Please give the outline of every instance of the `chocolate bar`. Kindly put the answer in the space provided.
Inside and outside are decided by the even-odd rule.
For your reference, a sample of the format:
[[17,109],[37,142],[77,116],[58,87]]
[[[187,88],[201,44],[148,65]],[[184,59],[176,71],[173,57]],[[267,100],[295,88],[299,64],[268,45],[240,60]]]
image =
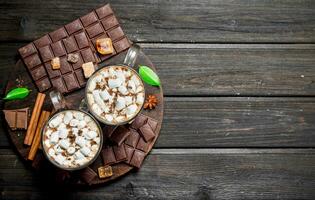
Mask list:
[[[31,76],[40,92],[44,91],[52,87],[55,87],[63,93],[68,93],[85,86],[86,82],[81,68],[83,63],[89,62],[98,63],[99,61],[103,61],[125,50],[130,47],[130,43],[123,31],[109,4],[106,5],[99,8],[46,35],[19,49],[19,52]],[[98,38],[110,38],[113,43],[114,50],[112,54],[104,55],[97,53],[95,43]],[[61,67],[57,70],[53,70],[50,61],[55,57],[60,57]],[[78,55],[79,59],[76,63],[71,63],[67,61],[67,54],[74,53]]]
[[102,158],[105,166],[110,165],[121,162],[121,161],[125,161],[127,158],[127,156],[124,145],[119,145],[121,146],[106,147],[106,148],[102,150],[101,155]]
[[3,110],[5,117],[6,120],[9,126],[12,130],[22,129],[25,130],[27,129],[29,112],[29,108],[28,107],[26,108],[11,110]]
[[117,127],[111,135],[111,140],[115,142],[120,146],[130,134],[130,133],[129,129],[128,129],[123,126],[118,126],[120,127]]

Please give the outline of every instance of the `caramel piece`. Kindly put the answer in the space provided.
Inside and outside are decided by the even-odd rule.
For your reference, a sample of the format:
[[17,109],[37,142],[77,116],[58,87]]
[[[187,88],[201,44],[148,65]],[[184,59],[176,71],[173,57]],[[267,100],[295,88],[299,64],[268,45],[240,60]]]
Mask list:
[[77,63],[79,60],[79,55],[74,53],[70,53],[69,55],[68,53],[67,60],[68,62],[73,63]]
[[89,63],[84,63],[82,66],[82,70],[83,68],[85,78],[88,78],[94,73],[95,69],[93,62],[87,62]]
[[98,168],[98,172],[99,178],[107,178],[112,176],[113,174],[112,167],[110,166],[103,166]]
[[54,57],[51,61],[52,69],[56,70],[54,69],[60,69],[60,58],[58,57]]
[[96,45],[97,51],[101,54],[105,55],[108,54],[112,54],[114,50],[113,49],[112,40],[109,38],[100,38],[102,39],[97,39],[96,41]]

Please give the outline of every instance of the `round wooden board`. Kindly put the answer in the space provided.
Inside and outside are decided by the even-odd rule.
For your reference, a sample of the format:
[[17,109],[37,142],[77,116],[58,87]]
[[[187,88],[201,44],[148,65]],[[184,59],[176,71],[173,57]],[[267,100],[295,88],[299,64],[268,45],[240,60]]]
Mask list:
[[[6,126],[10,138],[17,151],[26,162],[34,168],[44,174],[43,176],[49,178],[56,178],[57,182],[64,183],[71,185],[94,185],[104,183],[118,178],[126,174],[134,168],[127,164],[121,162],[112,166],[113,172],[113,176],[109,178],[103,179],[97,178],[88,183],[84,182],[80,176],[79,171],[72,172],[68,172],[57,169],[44,158],[43,153],[39,150],[34,161],[32,162],[27,160],[27,158],[30,147],[26,146],[23,144],[25,133],[27,131],[13,131],[7,126]],[[34,105],[37,93],[37,89],[32,81],[30,76],[26,69],[23,62],[20,59],[12,70],[9,81],[6,88],[6,92],[15,87],[19,86],[25,86],[32,90],[30,94],[26,99],[22,100],[11,101],[5,102],[4,109],[15,109],[28,107],[32,110]],[[156,141],[160,133],[163,117],[163,109],[164,105],[163,96],[163,92],[161,87],[155,87],[145,84],[146,95],[153,94],[157,96],[159,102],[155,109],[151,110],[143,110],[141,113],[146,115],[158,121],[158,126],[156,131],[157,135],[155,140],[149,148],[149,152],[150,152]],[[71,108],[77,109],[81,101],[84,97],[84,88],[65,96],[68,107]],[[137,59],[135,67],[138,71],[138,65],[145,65],[150,67],[155,71],[155,67],[148,57],[141,51]],[[122,63],[126,53],[126,51],[106,61],[107,65]],[[100,155],[96,160],[90,167],[97,173],[97,168],[103,165]],[[52,110],[52,105],[49,99],[48,90],[47,92],[43,110]],[[107,131],[107,126],[103,125],[102,124],[103,132]],[[52,169],[54,173],[50,173]]]

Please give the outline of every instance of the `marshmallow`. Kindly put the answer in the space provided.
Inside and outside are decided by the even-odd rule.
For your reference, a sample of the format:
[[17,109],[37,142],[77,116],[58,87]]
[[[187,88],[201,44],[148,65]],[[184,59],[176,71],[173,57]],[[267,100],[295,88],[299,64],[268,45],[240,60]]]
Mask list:
[[87,123],[85,122],[87,121],[81,120],[83,121],[79,121],[78,128],[80,129],[85,127]]
[[136,106],[138,105],[133,104],[127,107],[127,115],[131,115],[136,113],[138,107]]
[[49,138],[51,135],[52,131],[53,130],[49,129],[47,131],[46,129],[45,135]]
[[49,126],[49,127],[54,128],[58,127],[59,125],[62,121],[62,117],[60,117],[59,115],[55,117],[51,120],[50,119]]
[[121,79],[117,78],[115,79],[109,79],[108,81],[108,85],[110,89],[111,87],[111,89],[119,87],[123,82]]
[[62,139],[64,140],[60,140],[59,143],[60,147],[64,149],[68,149],[70,145],[70,142],[66,139]]
[[137,96],[137,98],[136,103],[142,105],[144,101],[144,95],[141,93],[140,92]]
[[110,122],[113,121],[113,116],[109,114],[106,114],[105,117],[106,120]]
[[102,99],[105,101],[109,100],[111,96],[108,92],[107,90],[104,90],[99,93]]
[[94,91],[96,87],[96,83],[93,79],[91,80],[90,81],[88,87],[88,91],[92,92],[93,91]]
[[118,110],[119,111],[123,109],[123,107],[124,109],[126,105],[125,104],[125,98],[121,97],[118,97],[116,103],[116,108],[115,106],[116,110]]
[[67,150],[68,154],[72,155],[73,154],[75,153],[76,149],[73,147],[69,147]]
[[132,104],[133,100],[132,102],[132,97],[130,96],[126,96],[125,98],[125,102],[126,106],[130,106],[128,105]]
[[131,80],[136,84],[134,85],[138,86],[142,83],[139,81],[139,79],[136,75],[132,75],[131,79],[129,80]]
[[48,155],[52,157],[55,155],[55,152],[53,148],[50,148],[48,151]]
[[98,134],[94,131],[88,131],[88,132],[84,134],[85,138],[89,140],[94,139],[97,135]]
[[76,119],[72,119],[71,121],[70,119],[70,126],[74,127],[77,126],[78,126],[79,122],[80,121]]
[[63,150],[59,145],[55,145],[54,148],[54,149],[57,155],[58,154],[59,154],[63,152]]
[[99,149],[98,145],[92,145],[91,148],[92,151],[95,152]]
[[99,83],[103,82],[103,80],[102,75],[96,75],[94,78],[94,80],[97,82],[95,83]]
[[91,108],[92,108],[92,110],[96,113],[94,114],[101,115],[103,113],[102,109],[98,106],[100,105],[94,104],[93,104]]
[[116,72],[114,68],[109,68],[109,71],[108,69],[109,76],[113,76],[116,75]]
[[123,72],[126,78],[127,76],[127,78],[130,77],[132,75],[131,72],[131,70],[128,70]]
[[126,120],[125,117],[126,116],[118,116],[115,118],[117,122],[121,122]]
[[99,130],[97,124],[93,121],[92,121],[88,123],[89,129],[94,131],[98,131]]
[[59,138],[62,138],[63,139],[67,137],[68,135],[68,129],[65,128],[60,130],[59,129],[58,134]]
[[144,90],[142,86],[138,86],[136,90],[136,93],[139,93],[143,91]]
[[78,135],[79,129],[74,127],[70,130],[72,130],[72,133],[76,135],[77,133]]
[[81,147],[85,146],[86,142],[85,138],[81,136],[78,136],[77,138],[76,136],[75,143]]
[[107,70],[104,70],[99,73],[105,78],[109,77],[109,74]]
[[59,131],[56,131],[52,133],[50,137],[50,144],[56,144],[59,140]]
[[119,85],[118,91],[123,95],[127,95],[129,93],[126,87],[122,85],[120,87]]
[[76,118],[78,120],[84,120],[84,116],[85,114],[81,112],[77,112],[79,111],[73,113],[75,114],[73,115],[75,119]]
[[62,122],[63,123],[60,123],[57,129],[58,130],[66,129],[66,124]]
[[84,156],[88,156],[91,151],[88,147],[84,147],[80,149],[80,151]]
[[74,156],[77,161],[83,159],[84,157],[84,156],[80,151],[76,151],[74,155]]
[[100,137],[96,137],[95,139],[94,137],[94,141],[97,143],[95,144],[100,144]]
[[65,157],[60,154],[56,156],[55,159],[55,160],[58,164],[63,165],[64,160],[65,162]]
[[88,122],[87,123],[93,120],[92,119],[90,116],[86,115],[85,117],[84,115],[84,121]]
[[44,143],[47,148],[49,148],[51,145],[49,140],[45,140]]
[[71,111],[67,111],[69,112],[66,112],[63,120],[65,125],[66,123],[68,125],[71,119],[72,120],[73,119],[73,115]]
[[87,100],[90,105],[94,104],[94,99],[93,94],[88,93],[87,96]]
[[129,80],[128,83],[128,88],[130,92],[134,94],[136,91],[136,86],[134,82],[135,81]]

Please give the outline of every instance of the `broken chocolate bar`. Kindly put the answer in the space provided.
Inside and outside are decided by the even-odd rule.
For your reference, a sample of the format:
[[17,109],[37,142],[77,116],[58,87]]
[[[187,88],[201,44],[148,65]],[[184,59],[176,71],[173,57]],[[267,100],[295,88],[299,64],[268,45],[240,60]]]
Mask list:
[[117,127],[111,135],[111,138],[110,139],[118,144],[118,146],[120,146],[130,134],[130,133],[129,129],[128,129],[123,126],[118,126],[120,127]]
[[13,130],[21,129],[25,130],[27,129],[29,112],[29,108],[28,107],[26,108],[11,110],[3,110],[5,117],[6,120],[8,124],[12,131]]
[[[44,91],[54,86],[55,87],[64,93],[68,93],[74,90],[79,89],[85,86],[86,82],[81,68],[83,63],[91,62],[96,63],[100,61],[103,61],[129,48],[130,46],[130,42],[126,37],[121,28],[109,4],[105,5],[85,15],[50,33],[19,49],[20,54],[37,87],[40,92]],[[111,38],[113,49],[112,53],[104,55],[97,53],[96,40],[100,38]],[[56,70],[52,70],[51,61],[53,57],[60,57],[60,69]],[[76,62],[68,59],[69,53],[74,53],[78,55],[78,58]],[[73,81],[73,83],[66,83],[69,81]]]
[[121,161],[125,161],[127,158],[127,156],[124,145],[119,145],[121,146],[107,147],[101,151],[101,156],[102,158],[105,166],[110,165],[121,162]]

